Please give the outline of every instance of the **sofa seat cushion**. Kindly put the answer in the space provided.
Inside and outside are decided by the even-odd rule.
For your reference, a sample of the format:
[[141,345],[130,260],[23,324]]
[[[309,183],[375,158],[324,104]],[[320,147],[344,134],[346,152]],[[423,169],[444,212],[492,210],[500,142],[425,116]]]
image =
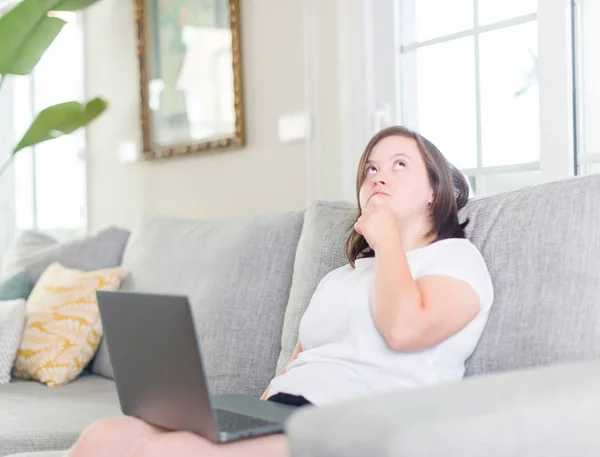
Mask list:
[[9,384],[0,386],[0,457],[23,452],[64,450],[72,446],[82,431],[94,422],[102,418],[119,417],[121,413],[114,381],[96,375],[85,375],[73,382],[64,386],[50,388],[40,383],[29,381],[15,381]]

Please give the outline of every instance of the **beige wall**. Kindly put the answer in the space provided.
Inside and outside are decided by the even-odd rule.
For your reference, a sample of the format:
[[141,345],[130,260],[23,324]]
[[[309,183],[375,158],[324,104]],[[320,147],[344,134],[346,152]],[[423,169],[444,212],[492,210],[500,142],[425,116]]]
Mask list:
[[[140,133],[138,122],[139,89],[132,1],[104,0],[86,11],[86,60],[88,97],[101,96],[110,102],[109,110],[88,130],[89,190],[89,225],[92,230],[114,224],[135,229],[143,216],[153,214],[166,214],[190,217],[238,217],[264,212],[303,208],[311,198],[317,198],[314,168],[307,166],[308,144],[300,143],[285,145],[278,142],[277,125],[280,115],[306,110],[306,67],[304,43],[304,2],[273,0],[243,0],[241,13],[245,117],[247,129],[247,146],[239,151],[214,153],[178,159],[127,164],[119,162],[117,152],[121,146],[132,142],[139,147]],[[336,181],[319,197],[332,198],[341,197],[340,184]],[[336,174],[336,165],[328,165]],[[318,108],[327,112],[327,108],[322,105]]]

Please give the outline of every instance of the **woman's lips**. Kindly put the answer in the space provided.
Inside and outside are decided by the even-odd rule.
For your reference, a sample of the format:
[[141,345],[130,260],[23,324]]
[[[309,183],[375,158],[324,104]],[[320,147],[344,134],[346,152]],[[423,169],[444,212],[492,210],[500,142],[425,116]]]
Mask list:
[[384,192],[378,191],[373,193],[369,196],[369,200],[373,197],[377,195],[383,195],[388,196],[390,195]]

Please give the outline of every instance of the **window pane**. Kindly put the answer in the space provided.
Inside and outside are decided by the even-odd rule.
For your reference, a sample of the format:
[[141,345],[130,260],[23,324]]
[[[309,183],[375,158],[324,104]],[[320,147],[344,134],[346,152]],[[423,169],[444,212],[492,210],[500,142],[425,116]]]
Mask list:
[[532,22],[482,34],[480,38],[481,113],[482,129],[482,158],[484,166],[494,166],[533,162],[540,158],[539,101],[537,75],[537,22]]
[[51,105],[62,102],[74,100],[83,101],[83,43],[82,30],[78,27],[75,19],[71,18],[37,65],[34,71],[34,91],[35,95],[34,110],[37,112]]
[[[16,156],[14,162],[14,172],[15,176],[14,189],[14,197],[16,217],[16,225],[17,231],[35,229],[33,185],[33,159],[31,147],[19,152]],[[12,84],[13,95],[15,102],[12,107],[14,138],[15,143],[19,141],[30,125],[33,120],[32,111],[31,86],[31,76],[13,76],[11,80]]]
[[600,43],[600,28],[598,24],[600,20],[600,1],[579,2],[577,21],[577,35],[578,47],[577,56],[578,92],[578,119],[580,138],[580,153],[587,154],[600,152],[600,102],[600,53],[598,49],[598,43]]
[[[464,30],[473,28],[473,0],[414,0],[414,21],[411,21],[415,28],[415,37],[416,41],[423,41],[457,32]],[[408,18],[412,18],[412,15],[406,11],[404,11]],[[407,5],[412,4],[408,0]]]
[[12,108],[14,136],[17,143],[27,130],[33,120],[31,109],[32,109],[31,90],[31,76],[11,76],[14,102]]
[[70,229],[77,229],[85,227],[85,206],[86,202],[85,185],[85,162],[79,159],[80,148],[82,143],[81,132],[77,132],[70,135],[64,136],[52,141],[40,144],[36,151],[36,183],[37,221],[39,230]]
[[416,49],[417,85],[417,129],[436,145],[448,159],[458,168],[472,168],[477,166],[474,64],[474,45],[472,36]]
[[29,148],[19,152],[15,158],[13,165],[15,177],[14,188],[14,195],[16,218],[16,227],[18,231],[35,229],[34,212],[33,179],[33,169],[32,150]]
[[585,174],[595,174],[600,173],[600,163],[592,163],[584,166],[585,172]]
[[[84,228],[86,224],[85,217],[86,190],[85,181],[85,162],[80,158],[85,146],[85,135],[81,130],[60,138],[38,145],[35,149],[36,170],[35,175],[37,223],[39,230],[72,229]],[[77,16],[71,13],[66,13],[60,17],[68,22],[36,67],[34,73],[34,108],[36,112],[54,104],[72,100],[84,101],[83,79],[83,33],[77,22]]]
[[521,171],[515,172],[491,174],[478,177],[475,184],[475,195],[478,197],[508,191],[516,190],[528,186],[539,184],[542,182],[539,171]]
[[[0,262],[4,253],[14,238],[14,185],[13,166],[9,166],[0,177]],[[10,79],[4,82],[4,90],[0,91],[0,167],[4,167],[9,161],[11,154],[11,146],[13,142],[12,134],[13,126],[12,106],[13,102],[12,95],[10,91],[12,85]]]
[[479,25],[484,25],[505,20],[514,18],[536,12],[537,10],[537,0],[478,0],[478,19]]

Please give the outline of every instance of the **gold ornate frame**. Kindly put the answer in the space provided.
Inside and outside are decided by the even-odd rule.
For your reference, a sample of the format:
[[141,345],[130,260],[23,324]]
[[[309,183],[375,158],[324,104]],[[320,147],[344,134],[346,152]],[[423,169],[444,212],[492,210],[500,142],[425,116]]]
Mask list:
[[164,147],[155,147],[152,143],[152,121],[149,104],[148,86],[149,82],[147,60],[146,17],[145,0],[136,0],[137,46],[137,53],[139,62],[141,106],[141,120],[143,151],[143,158],[147,160],[173,157],[213,150],[241,147],[245,144],[245,132],[243,108],[241,58],[239,0],[229,0],[230,14],[230,26],[232,34],[232,43],[234,82],[235,134],[229,138],[205,142]]

